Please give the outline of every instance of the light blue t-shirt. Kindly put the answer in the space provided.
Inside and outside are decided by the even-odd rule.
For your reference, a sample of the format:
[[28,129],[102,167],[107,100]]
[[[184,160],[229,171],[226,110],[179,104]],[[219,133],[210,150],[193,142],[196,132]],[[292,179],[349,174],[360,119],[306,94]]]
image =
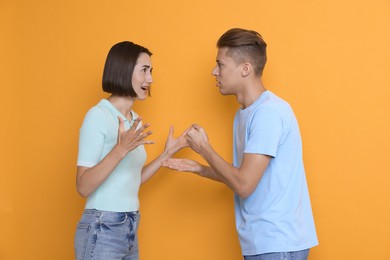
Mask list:
[[254,192],[244,199],[235,194],[235,208],[236,224],[243,255],[254,255],[275,252],[299,251],[310,248],[318,244],[303,163],[301,138],[298,124],[294,114],[289,104],[271,92],[266,91],[251,105],[245,109],[238,109],[234,121],[234,167],[240,167],[244,153],[251,153],[267,155],[273,157],[270,162]]
[[[110,175],[87,199],[85,209],[95,209],[107,211],[122,212],[139,211],[139,204],[138,193],[141,180],[141,171],[146,160],[146,154],[143,144],[127,154],[120,162]],[[117,141],[119,123],[118,116],[123,119],[125,130],[129,129],[138,115],[132,111],[133,119],[130,123],[107,99],[102,99],[97,105],[93,107],[87,112],[80,130],[79,149],[77,165],[80,166],[91,167],[100,162],[115,145]]]

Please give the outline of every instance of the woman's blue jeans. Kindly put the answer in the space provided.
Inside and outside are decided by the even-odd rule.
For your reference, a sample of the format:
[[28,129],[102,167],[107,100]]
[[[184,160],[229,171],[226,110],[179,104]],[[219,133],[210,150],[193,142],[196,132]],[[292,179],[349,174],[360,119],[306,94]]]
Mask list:
[[138,249],[138,244],[137,231],[140,217],[139,212],[112,212],[90,209],[86,209],[83,214],[77,226],[75,238],[75,251],[77,260],[114,260],[118,259],[129,260],[139,260]]
[[249,256],[244,256],[244,260],[307,260],[308,258],[309,253],[309,249],[305,249],[307,250],[289,252],[285,252],[269,253],[257,255]]

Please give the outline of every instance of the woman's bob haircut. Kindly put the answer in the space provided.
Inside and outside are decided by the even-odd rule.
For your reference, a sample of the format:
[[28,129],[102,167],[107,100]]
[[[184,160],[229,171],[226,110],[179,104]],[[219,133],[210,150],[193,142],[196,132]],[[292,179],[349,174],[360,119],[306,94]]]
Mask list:
[[148,49],[144,47],[128,41],[124,41],[116,44],[112,46],[107,56],[104,68],[102,84],[104,92],[111,93],[112,95],[137,97],[137,95],[133,88],[132,83],[132,77],[135,65],[138,58],[141,53],[145,53],[151,56],[152,54]]

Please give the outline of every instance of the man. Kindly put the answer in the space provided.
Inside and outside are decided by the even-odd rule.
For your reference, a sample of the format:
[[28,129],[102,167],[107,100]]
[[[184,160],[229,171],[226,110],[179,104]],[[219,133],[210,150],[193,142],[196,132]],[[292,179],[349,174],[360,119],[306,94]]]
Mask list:
[[236,225],[243,255],[245,260],[282,259],[307,259],[310,248],[318,244],[302,158],[302,145],[298,123],[289,104],[265,88],[262,82],[262,74],[266,60],[266,44],[259,33],[243,29],[231,29],[222,35],[218,41],[217,64],[212,73],[216,78],[221,95],[235,95],[241,107],[236,113],[234,121],[234,161],[232,166],[218,155],[210,144],[205,130],[200,125],[193,125],[187,134],[186,138],[191,148],[202,156],[210,166],[205,166],[191,160],[181,159],[170,159],[163,164],[174,170],[194,172],[201,176],[222,182],[235,192],[235,209]]

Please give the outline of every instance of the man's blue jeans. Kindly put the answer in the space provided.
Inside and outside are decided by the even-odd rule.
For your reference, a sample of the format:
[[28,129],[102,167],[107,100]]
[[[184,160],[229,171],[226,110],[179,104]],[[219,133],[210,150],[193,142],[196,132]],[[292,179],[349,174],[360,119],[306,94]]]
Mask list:
[[309,249],[305,249],[307,250],[289,252],[285,252],[269,253],[257,255],[249,256],[244,256],[244,260],[307,260],[308,258],[309,253]]
[[75,251],[77,260],[109,260],[119,259],[128,260],[139,260],[137,232],[139,221],[139,212],[114,212],[102,211],[91,209],[86,209],[83,214],[77,226],[75,240]]

